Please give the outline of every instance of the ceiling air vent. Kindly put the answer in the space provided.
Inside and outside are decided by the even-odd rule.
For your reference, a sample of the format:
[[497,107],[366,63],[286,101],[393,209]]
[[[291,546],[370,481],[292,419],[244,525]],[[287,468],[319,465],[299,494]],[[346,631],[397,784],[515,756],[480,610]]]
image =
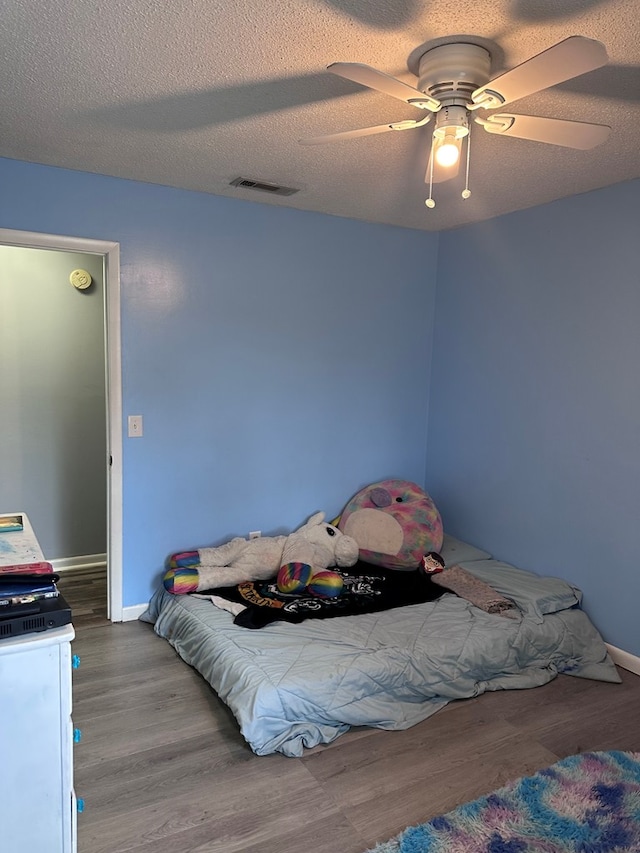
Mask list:
[[239,177],[231,181],[229,185],[243,188],[266,192],[273,195],[288,196],[292,195],[298,192],[299,188],[286,187],[268,182],[255,180],[247,178]]

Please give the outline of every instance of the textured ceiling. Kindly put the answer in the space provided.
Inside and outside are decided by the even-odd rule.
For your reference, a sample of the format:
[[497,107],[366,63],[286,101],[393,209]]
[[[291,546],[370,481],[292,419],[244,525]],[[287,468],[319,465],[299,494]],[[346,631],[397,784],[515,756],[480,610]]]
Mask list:
[[[379,0],[57,0],[0,0],[0,156],[204,191],[220,195],[420,229],[441,230],[640,176],[640,3],[636,0]],[[407,65],[421,45],[459,35],[485,38],[492,46],[492,78],[574,33],[603,41],[610,57],[609,65],[509,105],[508,111],[594,122],[612,126],[610,141],[587,152],[487,134],[479,128],[473,134],[470,199],[462,201],[458,180],[436,186],[436,209],[425,208],[429,127],[318,146],[300,146],[299,138],[423,116],[401,102],[325,72],[332,61],[363,62],[416,85]],[[228,186],[238,175],[299,188],[301,192],[286,198]]]

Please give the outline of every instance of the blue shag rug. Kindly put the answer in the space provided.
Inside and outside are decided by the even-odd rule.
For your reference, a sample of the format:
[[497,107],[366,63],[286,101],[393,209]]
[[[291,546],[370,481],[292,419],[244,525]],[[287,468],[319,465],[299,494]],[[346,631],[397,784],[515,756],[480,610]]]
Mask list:
[[366,853],[628,853],[640,851],[640,753],[610,751],[586,753],[569,757],[529,777],[521,778],[492,793],[457,808],[428,822],[405,830],[393,839],[374,848]]

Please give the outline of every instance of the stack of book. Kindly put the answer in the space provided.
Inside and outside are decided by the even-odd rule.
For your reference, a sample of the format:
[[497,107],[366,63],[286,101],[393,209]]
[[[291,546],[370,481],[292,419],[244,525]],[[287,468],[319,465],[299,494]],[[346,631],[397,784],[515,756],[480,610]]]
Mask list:
[[24,524],[23,517],[20,513],[16,515],[4,515],[0,516],[0,532],[20,532],[24,530]]
[[15,565],[0,566],[0,619],[8,617],[20,612],[25,605],[29,605],[49,599],[57,598],[59,594],[56,583],[59,579],[59,575],[53,572],[52,564],[43,561],[34,563]]

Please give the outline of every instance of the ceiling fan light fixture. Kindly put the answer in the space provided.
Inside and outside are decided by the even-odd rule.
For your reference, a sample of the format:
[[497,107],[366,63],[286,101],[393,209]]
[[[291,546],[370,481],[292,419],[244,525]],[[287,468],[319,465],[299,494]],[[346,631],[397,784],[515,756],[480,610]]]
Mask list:
[[457,105],[444,105],[436,117],[436,126],[434,130],[434,137],[441,139],[447,136],[461,139],[469,133],[469,121],[468,112],[465,106]]
[[457,168],[461,153],[463,141],[466,138],[466,163],[465,186],[461,193],[462,199],[467,201],[471,196],[469,185],[470,153],[471,132],[467,126],[465,134],[456,134],[456,127],[451,127],[443,134],[432,134],[431,143],[431,149],[427,169],[427,176],[425,180],[429,186],[429,195],[425,202],[427,208],[433,209],[436,203],[433,197],[434,165],[436,163],[442,168],[454,168],[457,175]]
[[451,104],[443,107],[436,117],[436,125],[433,135],[433,151],[435,159],[439,166],[444,168],[454,166],[458,161],[460,156],[462,139],[469,134],[469,122],[467,109],[463,106]]
[[455,128],[447,128],[443,136],[439,137],[435,137],[434,146],[434,154],[436,163],[443,168],[454,166],[458,162],[460,155],[462,137],[457,136]]

